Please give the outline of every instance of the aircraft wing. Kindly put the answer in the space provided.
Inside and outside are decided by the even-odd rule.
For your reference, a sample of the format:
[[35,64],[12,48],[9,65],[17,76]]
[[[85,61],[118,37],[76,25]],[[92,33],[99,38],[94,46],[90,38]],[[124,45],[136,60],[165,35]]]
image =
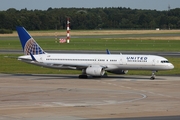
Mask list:
[[[36,62],[35,64],[41,66],[50,68],[61,69],[69,69],[80,70],[85,69],[90,66],[94,66],[94,65],[84,64],[65,64],[61,63],[63,64],[59,63],[60,64],[48,63],[48,64]],[[103,65],[95,65],[97,66],[104,68],[107,68],[107,66]]]
[[[69,69],[80,70],[85,69],[90,66],[94,66],[94,65],[86,64],[72,64],[58,63],[59,64],[55,63],[45,63],[36,61],[35,57],[32,55],[31,54],[32,59],[25,58],[21,58],[17,59],[27,63],[33,64],[39,66],[50,68],[59,69]],[[97,66],[104,68],[108,68],[107,67],[106,65],[95,65]]]

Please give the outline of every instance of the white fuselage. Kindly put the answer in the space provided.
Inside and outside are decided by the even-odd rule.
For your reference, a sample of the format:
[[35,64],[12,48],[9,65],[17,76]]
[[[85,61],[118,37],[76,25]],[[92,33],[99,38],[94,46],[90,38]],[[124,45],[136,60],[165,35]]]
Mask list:
[[[160,56],[150,55],[136,55],[124,54],[120,54],[112,55],[114,54],[109,55],[105,54],[41,54],[39,55],[34,55],[35,58],[38,62],[37,66],[38,65],[39,65],[52,68],[61,69],[81,69],[86,68],[93,65],[94,66],[99,66],[103,67],[106,71],[113,70],[121,69],[122,70],[150,70],[154,71],[163,70],[169,70],[174,68],[174,67],[171,63],[170,64],[166,58]],[[29,55],[23,55],[25,56],[20,56],[19,59],[22,60],[27,59],[32,60],[31,56]],[[35,64],[36,64],[36,62],[32,62]]]

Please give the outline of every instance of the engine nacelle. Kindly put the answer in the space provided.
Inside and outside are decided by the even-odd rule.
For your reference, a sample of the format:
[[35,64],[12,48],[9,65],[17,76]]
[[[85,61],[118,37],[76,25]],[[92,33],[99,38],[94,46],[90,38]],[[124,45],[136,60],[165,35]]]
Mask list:
[[113,70],[111,71],[107,71],[114,74],[127,74],[128,72],[128,70]]
[[96,76],[103,76],[105,72],[103,68],[99,66],[90,66],[86,69],[86,73],[87,75]]

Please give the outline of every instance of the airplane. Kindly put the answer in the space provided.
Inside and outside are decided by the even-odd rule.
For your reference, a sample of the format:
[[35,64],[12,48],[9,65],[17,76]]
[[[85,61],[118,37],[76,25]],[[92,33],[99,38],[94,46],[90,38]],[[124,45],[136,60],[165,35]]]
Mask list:
[[24,27],[17,26],[16,28],[23,50],[24,54],[23,56],[19,56],[18,59],[24,62],[32,64],[49,68],[60,69],[65,69],[82,70],[82,74],[78,76],[80,77],[78,78],[88,78],[88,76],[99,77],[105,76],[106,72],[117,74],[124,74],[128,73],[128,70],[148,70],[152,71],[152,75],[151,75],[150,79],[155,79],[155,74],[157,71],[164,70],[170,70],[174,68],[173,64],[169,62],[166,58],[160,56],[154,55],[145,55],[123,54],[110,54],[110,50],[107,50],[107,54],[66,54],[60,53],[62,54],[52,53],[46,53],[26,30]]

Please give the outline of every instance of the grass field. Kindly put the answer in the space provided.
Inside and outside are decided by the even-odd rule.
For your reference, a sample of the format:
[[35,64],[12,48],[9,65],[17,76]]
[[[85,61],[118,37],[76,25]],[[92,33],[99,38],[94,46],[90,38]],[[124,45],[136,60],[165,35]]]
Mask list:
[[[126,31],[120,30],[94,30],[78,31],[74,30],[76,31],[71,31],[71,37],[70,44],[59,44],[57,39],[54,38],[59,38],[64,38],[66,34],[66,31],[58,31],[60,32],[55,31],[30,31],[30,32],[34,38],[38,43],[44,50],[104,50],[108,48],[112,51],[114,50],[119,51],[127,51],[125,50],[131,51],[135,51],[133,50],[140,51],[179,51],[180,41],[180,30],[162,30],[158,31],[154,30],[124,30]],[[0,35],[0,49],[21,49],[21,46],[16,32],[15,31],[12,35],[10,34]],[[55,32],[56,32],[57,36],[58,37],[55,36]]]
[[[35,38],[40,46],[45,50],[106,50],[107,48],[112,51],[114,50],[119,51],[135,51],[133,50],[140,51],[179,51],[180,44],[180,40],[141,40],[135,39],[137,40],[129,39],[121,39],[117,38],[112,39],[92,38],[72,38],[70,42],[70,44],[61,44],[57,42],[56,42],[54,38],[37,38],[39,37]],[[4,39],[0,40],[0,49],[7,49],[5,50],[14,49],[18,50],[17,49],[21,50],[21,46],[19,40],[14,38],[8,40],[6,39]]]
[[[81,35],[81,36],[83,35],[87,36],[88,35],[123,35],[127,34],[127,35],[131,34],[135,35],[140,34],[150,34],[150,35],[154,34],[158,35],[156,34],[179,34],[180,32],[180,30],[158,30],[160,31],[154,30],[71,30],[70,33],[72,36]],[[66,35],[66,30],[48,30],[44,31],[27,31],[33,36],[53,36],[55,35],[62,36]],[[14,30],[13,34],[0,34],[0,37],[8,37],[17,36],[17,32],[15,31]]]
[[[112,30],[110,31],[104,30],[100,31],[98,30],[94,31],[88,30],[90,31],[75,31],[71,32],[72,37],[70,43],[71,44],[59,44],[55,39],[54,35],[56,31],[34,31],[30,32],[34,37],[40,46],[45,50],[95,50],[100,50],[105,51],[107,48],[112,51],[114,50],[119,51],[175,51],[179,51],[180,43],[180,31],[176,30],[167,31],[151,31],[153,30],[137,31],[133,30],[127,31]],[[58,71],[60,70],[55,70],[31,65],[21,62],[16,59],[8,58],[3,56],[12,56],[16,57],[19,55],[14,55],[0,54],[0,73],[12,73],[43,74],[80,74],[80,71],[64,70]],[[21,46],[18,38],[15,32],[11,35],[0,35],[0,49],[10,50],[21,50]],[[179,64],[180,58],[178,57],[170,58],[167,59],[175,65],[175,69],[168,71],[161,71],[156,74],[159,75],[180,75],[180,62]],[[152,73],[149,71],[129,71],[128,75],[129,74],[138,74],[149,75]],[[58,36],[65,36],[66,32],[60,31]]]

